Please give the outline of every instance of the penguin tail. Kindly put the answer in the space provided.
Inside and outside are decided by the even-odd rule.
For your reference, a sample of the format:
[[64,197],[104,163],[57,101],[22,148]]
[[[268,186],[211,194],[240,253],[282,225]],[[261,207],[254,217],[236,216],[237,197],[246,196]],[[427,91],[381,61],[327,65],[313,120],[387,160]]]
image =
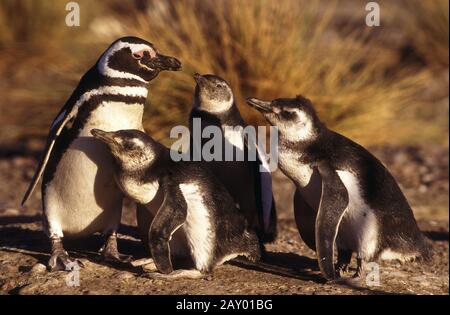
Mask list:
[[421,233],[420,232],[420,237],[416,245],[418,247],[420,254],[420,258],[424,260],[425,261],[429,261],[432,259],[434,252],[431,242],[426,236]]
[[258,262],[261,258],[261,249],[259,239],[256,234],[252,231],[246,231],[244,232],[245,244],[245,249],[247,254],[245,255],[247,259],[253,262]]
[[416,258],[422,260],[426,261],[430,261],[432,259],[434,252],[431,240],[421,231],[420,230],[418,226],[416,232],[409,242],[409,251],[412,252],[416,253]]
[[402,244],[395,249],[394,248],[394,252],[397,252],[400,256],[393,258],[389,257],[389,255],[381,259],[388,260],[396,259],[402,262],[415,261],[413,260],[429,261],[432,259],[434,252],[431,242],[421,231],[417,230],[417,232],[411,237],[407,239],[403,239],[403,242],[399,243]]

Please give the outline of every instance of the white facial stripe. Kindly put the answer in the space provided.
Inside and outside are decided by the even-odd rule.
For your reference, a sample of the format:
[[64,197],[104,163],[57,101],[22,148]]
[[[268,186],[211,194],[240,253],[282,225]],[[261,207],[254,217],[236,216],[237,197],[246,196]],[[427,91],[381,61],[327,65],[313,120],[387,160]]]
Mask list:
[[133,138],[132,140],[136,146],[140,147],[144,147],[145,146],[143,142],[138,138]]
[[287,139],[294,142],[303,141],[314,139],[316,135],[313,127],[313,123],[310,117],[304,112],[296,109],[287,111],[297,114],[297,121],[284,121],[280,118],[276,118],[276,120],[281,120],[280,123],[276,124],[279,129],[281,134]]
[[145,65],[146,64],[141,64],[143,63],[139,60],[138,59],[138,64],[142,67],[150,71],[154,71],[154,69]]
[[310,121],[310,119],[308,115],[304,112],[297,109],[291,112],[296,112],[298,116],[299,121],[303,123],[306,123]]
[[151,55],[156,56],[156,53],[152,47],[144,44],[135,44],[119,41],[107,50],[103,55],[98,64],[98,69],[103,75],[114,78],[135,79],[146,83],[149,82],[140,77],[136,75],[129,73],[117,70],[110,68],[108,64],[110,56],[111,56],[116,52],[126,47],[130,48],[131,52],[134,53],[144,50],[149,50]]

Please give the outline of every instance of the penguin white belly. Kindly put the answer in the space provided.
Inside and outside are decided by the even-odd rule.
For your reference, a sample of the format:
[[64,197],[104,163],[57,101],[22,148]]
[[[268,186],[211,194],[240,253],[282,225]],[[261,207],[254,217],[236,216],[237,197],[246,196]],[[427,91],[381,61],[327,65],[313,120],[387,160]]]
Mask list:
[[366,203],[361,193],[361,188],[357,177],[352,173],[348,171],[339,171],[338,169],[337,173],[346,188],[349,195],[349,203],[341,222],[339,228],[337,240],[337,247],[343,249],[350,249],[357,252],[359,258],[371,259],[377,250],[378,242],[378,223],[374,211]]
[[199,184],[197,183],[179,184],[179,186],[187,204],[187,216],[183,229],[191,249],[191,253],[197,270],[204,271],[208,270],[214,253],[214,246],[215,238],[212,227],[209,208],[208,209],[202,196],[202,192]]
[[77,137],[63,154],[56,168],[53,178],[47,185],[45,192],[45,212],[49,225],[49,235],[79,237],[88,235],[97,232],[108,232],[116,229],[120,223],[123,196],[116,184],[113,177],[112,158],[104,145],[98,142],[90,133],[91,129],[98,128],[107,131],[113,131],[123,129],[142,129],[143,104],[128,104],[120,102],[101,103],[91,114]]

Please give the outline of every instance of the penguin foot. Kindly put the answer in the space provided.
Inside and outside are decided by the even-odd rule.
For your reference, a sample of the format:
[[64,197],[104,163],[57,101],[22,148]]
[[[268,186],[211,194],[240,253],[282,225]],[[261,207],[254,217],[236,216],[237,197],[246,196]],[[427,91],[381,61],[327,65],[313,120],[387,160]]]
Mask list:
[[338,258],[337,262],[335,266],[335,271],[336,277],[340,278],[344,276],[343,275],[349,271],[349,265],[351,261],[352,256],[352,252],[351,250],[339,249],[338,252]]
[[153,272],[147,273],[143,276],[150,279],[159,280],[166,280],[187,279],[204,279],[209,278],[209,274],[205,274],[198,270],[194,269],[183,269],[181,270],[177,270],[172,272],[168,274],[158,273],[160,272]]
[[67,253],[67,252],[63,250],[64,251],[58,252],[53,252],[48,264],[49,271],[53,272],[54,271],[70,271],[78,269],[85,266],[83,266],[82,262],[76,259],[71,259]]
[[132,259],[132,258],[130,255],[126,255],[118,253],[102,252],[102,260],[106,262],[115,263],[125,264],[128,265],[131,263]]
[[132,260],[132,257],[128,255],[124,255],[119,253],[117,246],[117,237],[116,233],[113,233],[108,236],[106,241],[104,245],[100,250],[100,252],[102,256],[102,260],[106,262],[125,264],[130,264]]
[[335,273],[337,278],[342,278],[345,273],[347,273],[349,268],[349,264],[341,264],[337,263],[335,267]]
[[353,276],[354,279],[359,279],[363,277],[364,273],[364,264],[362,258],[357,258],[357,266],[355,274]]
[[77,270],[84,266],[82,262],[76,259],[71,259],[68,254],[64,249],[62,243],[61,238],[57,237],[52,237],[51,240],[52,245],[52,249],[51,256],[48,262],[48,268],[50,272],[57,271],[68,271]]

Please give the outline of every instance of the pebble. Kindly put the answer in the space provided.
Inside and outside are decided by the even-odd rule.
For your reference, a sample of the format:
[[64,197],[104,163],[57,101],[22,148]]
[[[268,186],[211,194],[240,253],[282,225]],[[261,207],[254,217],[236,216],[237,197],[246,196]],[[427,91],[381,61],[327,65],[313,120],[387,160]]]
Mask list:
[[10,216],[19,215],[19,210],[12,208],[8,208],[3,211],[3,214],[6,215]]
[[41,274],[46,272],[47,270],[46,266],[44,264],[38,263],[31,268],[30,273],[35,274]]
[[152,264],[147,264],[142,266],[142,269],[146,272],[153,272],[157,271],[157,268],[155,264],[154,263]]
[[19,290],[19,295],[26,295],[35,294],[39,292],[44,292],[50,288],[54,288],[58,286],[60,286],[60,281],[57,280],[59,279],[50,278],[52,279],[48,279],[43,282],[41,281],[33,283],[26,285]]
[[7,264],[2,264],[1,269],[2,269],[2,273],[4,273],[10,275],[19,272],[19,266],[11,264],[5,263]]
[[420,193],[425,193],[429,190],[428,189],[426,185],[420,185],[419,189],[418,189]]
[[114,274],[113,278],[115,278],[121,280],[125,280],[133,279],[135,277],[134,274],[131,273],[126,271],[122,271]]
[[35,283],[33,284],[29,284],[21,288],[18,293],[20,295],[30,295],[34,293],[39,288],[41,284],[39,283]]

